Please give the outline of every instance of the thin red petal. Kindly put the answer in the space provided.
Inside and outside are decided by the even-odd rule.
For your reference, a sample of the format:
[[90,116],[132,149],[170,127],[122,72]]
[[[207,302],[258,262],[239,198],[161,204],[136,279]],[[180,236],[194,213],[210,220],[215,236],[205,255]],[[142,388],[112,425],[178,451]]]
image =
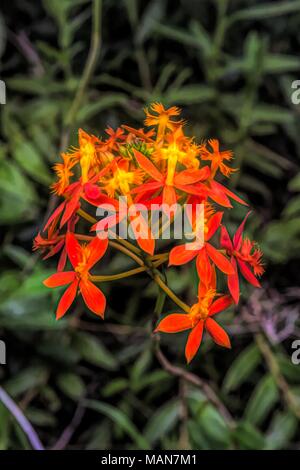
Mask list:
[[213,179],[210,183],[211,189],[209,192],[209,197],[215,202],[225,207],[231,208],[232,206],[229,199],[224,192],[216,183]]
[[192,322],[191,318],[189,314],[182,314],[174,313],[176,314],[171,314],[166,317],[160,321],[160,322],[154,331],[156,332],[175,333],[187,330],[192,328]]
[[211,336],[215,343],[219,345],[227,348],[231,348],[231,345],[229,337],[225,331],[216,321],[211,318],[207,318],[206,322],[205,323],[205,327],[208,332]]
[[187,185],[176,183],[176,188],[188,194],[189,194],[197,196],[201,196],[206,197],[207,193],[208,193],[207,188],[204,184],[200,183],[198,183]]
[[243,234],[245,224],[247,220],[247,219],[251,213],[251,211],[249,211],[240,225],[237,230],[234,236],[233,241],[234,249],[238,251],[241,247]]
[[87,261],[87,270],[91,269],[104,255],[106,253],[108,246],[108,239],[106,238],[102,239],[97,236],[89,243],[88,248],[89,246],[90,254]]
[[55,218],[59,217],[63,210],[64,210],[66,203],[66,201],[64,201],[56,208],[48,220],[45,226],[44,227],[43,231],[46,231],[49,226],[55,219]]
[[258,280],[252,272],[248,266],[245,262],[238,259],[238,263],[241,273],[246,280],[255,287],[261,287],[261,286]]
[[210,244],[206,242],[205,246],[208,254],[211,259],[214,263],[220,270],[226,274],[234,274],[234,270],[229,260],[215,248]]
[[52,275],[45,280],[43,282],[44,285],[49,288],[53,288],[66,285],[71,283],[76,277],[76,273],[73,271],[69,271],[67,272],[58,272]]
[[150,160],[146,157],[140,152],[136,150],[133,150],[136,159],[141,168],[154,179],[157,181],[161,182],[165,179],[161,173]]
[[203,321],[199,321],[198,323],[193,329],[189,335],[186,345],[185,352],[186,359],[189,364],[196,354],[201,344],[203,333],[204,322]]
[[203,292],[206,292],[208,286],[213,289],[217,288],[215,284],[216,282],[215,271],[209,260],[207,252],[205,249],[199,251],[196,262],[197,272],[200,280],[198,288],[198,295],[201,299]]
[[220,297],[215,301],[212,304],[209,311],[209,316],[212,316],[226,309],[231,305],[232,305],[233,301],[232,297],[229,295],[225,295]]
[[59,258],[57,269],[58,272],[63,271],[65,267],[67,259],[67,255],[66,248],[64,247]]
[[73,267],[76,268],[80,260],[81,247],[75,236],[72,232],[67,232],[66,237],[66,249],[68,256],[69,259]]
[[76,212],[80,205],[79,200],[80,198],[81,188],[78,188],[72,195],[70,200],[67,201],[64,213],[61,220],[60,224],[60,228],[62,228],[65,223],[70,219],[72,215]]
[[61,240],[55,245],[50,250],[47,255],[43,257],[43,260],[45,260],[53,256],[59,252],[64,245],[65,241],[63,240]]
[[225,226],[222,226],[221,229],[220,243],[221,247],[229,251],[229,252],[233,250],[233,244],[231,240],[228,232]]
[[79,286],[81,294],[85,303],[90,310],[94,313],[104,318],[104,314],[106,306],[106,299],[104,295],[101,290],[97,287],[90,281],[86,280],[85,282],[81,281]]
[[215,181],[211,182],[213,183],[212,185],[216,191],[217,187],[221,193],[222,192],[226,194],[229,197],[240,203],[240,204],[248,206],[248,204],[242,199],[226,187],[219,183]]
[[178,266],[186,263],[190,261],[196,257],[199,252],[199,250],[188,250],[186,246],[187,244],[186,245],[182,245],[174,247],[171,251],[169,257],[169,266],[173,265]]
[[76,296],[78,285],[78,281],[76,278],[72,283],[66,290],[60,300],[57,309],[56,314],[56,318],[59,319],[63,316],[64,316],[67,311],[70,307],[74,300]]
[[152,238],[145,239],[143,238],[137,238],[137,243],[142,250],[146,253],[152,256],[154,254],[155,248],[155,240]]
[[142,250],[151,255],[153,255],[155,248],[155,241],[152,233],[147,222],[144,218],[142,214],[137,214],[139,215],[131,217],[131,224],[130,226],[134,233],[136,241]]
[[187,185],[193,184],[199,181],[203,181],[203,180],[207,179],[210,173],[210,170],[208,166],[206,166],[198,170],[192,169],[183,170],[174,177],[174,184]]
[[207,226],[208,224],[208,231],[206,235],[205,239],[208,240],[213,236],[220,226],[222,220],[223,214],[223,212],[216,212],[209,220]]
[[151,181],[135,188],[131,191],[132,194],[136,194],[149,192],[153,192],[158,189],[162,187],[162,182],[155,181]]
[[239,291],[239,279],[237,265],[234,256],[232,256],[231,259],[231,263],[234,269],[234,274],[230,275],[228,275],[228,288],[233,298],[235,303],[238,305],[240,292]]

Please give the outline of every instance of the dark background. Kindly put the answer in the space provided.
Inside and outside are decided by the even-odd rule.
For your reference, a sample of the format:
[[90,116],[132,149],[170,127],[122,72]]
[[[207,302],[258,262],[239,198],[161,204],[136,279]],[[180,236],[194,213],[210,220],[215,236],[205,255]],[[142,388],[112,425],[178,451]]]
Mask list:
[[[101,42],[93,75],[87,85],[78,110],[70,121],[68,117],[87,60],[92,30],[92,2],[85,0],[14,1],[1,2],[0,27],[0,77],[7,85],[7,103],[1,106],[0,189],[1,258],[0,297],[0,336],[7,344],[7,366],[0,366],[0,384],[19,405],[47,448],[105,449],[109,448],[280,449],[299,448],[300,390],[300,366],[292,363],[292,342],[299,337],[300,157],[299,105],[292,103],[292,82],[300,77],[300,0],[266,2],[255,0],[216,1],[202,0],[103,0]],[[42,262],[32,250],[32,241],[52,204],[48,188],[53,178],[50,168],[67,146],[77,144],[77,129],[81,127],[100,136],[108,124],[115,127],[125,122],[138,127],[142,125],[144,105],[154,101],[182,107],[188,133],[199,140],[215,137],[235,152],[235,164],[240,170],[231,180],[230,187],[247,199],[253,210],[246,232],[259,242],[265,254],[266,270],[259,292],[244,286],[240,307],[223,315],[222,322],[232,336],[232,351],[224,351],[206,338],[196,358],[188,368],[184,361],[184,334],[161,337],[162,350],[170,361],[192,371],[210,384],[234,418],[233,426],[229,425],[201,391],[163,370],[155,355],[151,335],[151,324],[157,291],[145,275],[104,286],[109,305],[104,323],[88,313],[80,303],[61,321],[55,322],[54,311],[59,292],[50,293],[41,283],[55,268],[54,261]],[[7,410],[0,403],[0,449],[21,449],[30,447],[26,437]],[[191,303],[196,293],[195,269],[184,267],[168,271],[168,280],[174,291]],[[118,272],[132,267],[123,255],[110,255],[104,273]],[[245,209],[235,206],[226,220],[232,233],[245,215]],[[175,306],[169,303],[164,311],[171,311]]]

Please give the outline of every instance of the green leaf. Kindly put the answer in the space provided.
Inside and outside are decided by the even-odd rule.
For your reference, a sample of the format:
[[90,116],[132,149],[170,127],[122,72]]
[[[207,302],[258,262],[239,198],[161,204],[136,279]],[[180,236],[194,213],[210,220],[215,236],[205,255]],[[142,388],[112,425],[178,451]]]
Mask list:
[[82,398],[85,393],[85,385],[83,381],[79,376],[74,373],[63,373],[58,375],[56,380],[58,386],[63,392],[66,395],[72,399],[76,400]]
[[284,209],[282,213],[284,217],[288,218],[293,217],[300,214],[300,196],[296,196],[290,200]]
[[193,448],[195,448],[198,450],[212,450],[213,446],[203,431],[200,427],[198,422],[192,420],[188,420],[188,426],[187,424],[188,429],[190,442],[193,444]]
[[281,372],[287,380],[291,382],[292,383],[299,384],[300,382],[300,373],[299,366],[295,364],[293,364],[290,357],[283,354],[278,354],[277,357],[278,362]]
[[204,434],[208,439],[210,441],[213,448],[228,448],[230,444],[230,435],[229,430],[224,420],[216,409],[208,404],[206,404],[200,411],[198,414],[197,419],[198,424]]
[[75,336],[74,346],[77,351],[81,354],[82,359],[90,363],[103,368],[107,370],[115,370],[118,368],[118,364],[115,358],[106,348],[101,342],[92,335],[85,333],[80,333]]
[[143,378],[152,361],[152,353],[150,348],[145,347],[145,348],[142,353],[138,358],[133,365],[131,369],[130,377],[130,381],[131,387],[135,390],[139,390],[140,382]]
[[272,376],[268,374],[263,377],[257,385],[249,401],[248,401],[244,416],[247,421],[254,425],[258,425],[261,424],[267,415],[278,400],[279,399],[279,395],[277,387]]
[[116,378],[106,385],[102,390],[102,395],[105,397],[110,397],[122,392],[128,388],[129,384],[127,379],[120,378]]
[[223,387],[226,392],[235,390],[248,379],[252,372],[255,370],[259,363],[261,358],[259,350],[255,344],[252,344],[242,351],[239,355],[233,362],[228,370],[223,383]]
[[21,268],[24,268],[30,261],[32,254],[27,251],[22,247],[16,245],[12,245],[8,244],[3,247],[3,254],[4,254],[8,257],[16,264]]
[[273,2],[262,4],[255,6],[249,7],[243,10],[235,12],[230,18],[231,24],[233,21],[248,20],[264,20],[278,16],[289,14],[300,11],[300,0],[293,0],[287,1]]
[[298,424],[297,419],[294,415],[288,412],[287,413],[279,412],[274,416],[267,433],[267,440],[266,449],[271,450],[284,449],[290,442],[298,428]]
[[194,48],[202,49],[203,46],[197,37],[187,32],[183,29],[171,26],[163,25],[156,22],[154,31],[158,34],[168,38],[176,41],[186,46],[196,47]]
[[276,73],[281,74],[289,72],[298,71],[300,68],[300,59],[296,56],[280,54],[267,54],[263,66],[264,72],[269,73],[275,74]]
[[124,412],[119,409],[108,404],[109,403],[93,400],[85,400],[84,403],[86,407],[94,410],[104,415],[110,419],[118,426],[127,434],[131,437],[138,447],[140,449],[146,450],[150,449],[149,443],[147,442],[146,438],[142,436],[136,427],[124,413]]
[[259,194],[265,198],[265,200],[270,201],[272,196],[272,192],[271,191],[264,183],[260,181],[255,177],[245,174],[244,174],[240,177],[239,181],[239,185],[247,192],[254,192],[258,194]]
[[265,438],[259,430],[254,427],[251,423],[245,421],[238,424],[236,428],[232,434],[234,438],[238,443],[240,449],[245,450],[261,450],[265,447],[266,443]]
[[34,388],[38,387],[42,385],[46,382],[48,375],[47,369],[43,366],[33,366],[27,368],[16,374],[5,383],[4,387],[7,392],[14,397],[17,397],[27,391]]
[[300,192],[300,173],[299,173],[289,181],[288,185],[288,189],[291,191]]
[[5,406],[0,403],[0,420],[1,424],[0,429],[0,450],[7,450],[9,445],[10,439],[11,417],[9,412]]
[[127,104],[128,100],[127,95],[120,93],[111,93],[111,94],[99,97],[99,99],[91,103],[85,104],[87,105],[82,106],[77,115],[78,122],[83,122],[90,119],[105,110],[110,109],[114,107],[123,107]]
[[278,124],[286,124],[290,123],[293,119],[293,115],[291,111],[285,108],[279,106],[273,105],[262,104],[258,104],[253,110],[251,116],[251,121],[252,125],[258,122],[268,122]]
[[283,176],[283,171],[279,166],[275,166],[274,163],[261,156],[260,154],[253,151],[250,152],[246,154],[245,159],[248,165],[264,174],[279,179]]
[[285,262],[289,259],[294,259],[300,248],[300,218],[295,218],[288,220],[275,220],[269,223],[264,233],[261,242],[261,247],[266,256],[273,261],[281,263]]
[[137,44],[142,45],[145,41],[152,33],[155,26],[156,22],[160,22],[164,14],[165,4],[159,0],[154,0],[149,3],[145,9],[142,17],[138,22],[136,26],[136,31],[135,40]]
[[36,149],[31,142],[23,140],[17,142],[14,148],[13,155],[15,159],[23,170],[37,181],[46,185],[50,184],[51,178],[48,169],[43,160],[40,154]]
[[36,408],[32,407],[28,407],[26,410],[26,416],[33,425],[44,427],[54,427],[57,423],[57,421],[54,416],[50,412],[46,411]]
[[164,95],[163,99],[167,104],[171,104],[186,105],[203,103],[212,100],[214,97],[214,93],[213,89],[205,85],[186,85],[178,89],[172,89],[165,95]]
[[147,424],[145,429],[143,433],[146,439],[153,445],[165,436],[170,430],[174,428],[179,418],[179,413],[180,407],[178,401],[169,402],[157,409]]
[[37,195],[33,186],[29,180],[25,177],[15,163],[11,161],[2,160],[0,163],[0,183],[1,187],[0,204],[0,222],[5,223],[17,223],[21,220],[30,220],[36,216],[36,209]]

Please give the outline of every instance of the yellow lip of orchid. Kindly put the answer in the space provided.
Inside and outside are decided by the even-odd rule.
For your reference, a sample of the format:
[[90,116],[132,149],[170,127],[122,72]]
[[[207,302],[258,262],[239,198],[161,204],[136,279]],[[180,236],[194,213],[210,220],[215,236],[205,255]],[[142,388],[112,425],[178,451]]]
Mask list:
[[105,188],[111,197],[114,197],[115,192],[118,191],[123,195],[129,196],[130,190],[130,185],[135,184],[139,184],[142,180],[142,172],[138,171],[139,170],[133,171],[127,171],[121,168],[116,168],[113,177],[109,179],[105,185]]
[[79,129],[79,144],[80,148],[79,150],[80,160],[79,158],[81,170],[82,183],[84,184],[89,181],[88,175],[90,168],[97,163],[97,154],[95,146],[96,137],[91,136],[81,129]]
[[216,293],[215,289],[210,289],[206,292],[205,296],[199,299],[198,302],[193,305],[190,310],[190,314],[192,319],[192,323],[195,325],[198,321],[202,320],[206,320],[206,319],[209,315],[209,309],[211,304],[213,300],[216,295]]

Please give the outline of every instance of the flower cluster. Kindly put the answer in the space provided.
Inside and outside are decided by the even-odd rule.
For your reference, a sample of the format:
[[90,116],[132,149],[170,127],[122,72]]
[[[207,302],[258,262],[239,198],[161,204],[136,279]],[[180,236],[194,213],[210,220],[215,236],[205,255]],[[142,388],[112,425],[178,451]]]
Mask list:
[[[43,282],[48,287],[68,286],[58,304],[56,315],[60,319],[70,307],[79,292],[90,311],[103,318],[106,304],[104,294],[95,284],[136,274],[145,270],[185,313],[173,313],[163,318],[158,324],[155,331],[169,333],[190,330],[186,346],[186,356],[188,363],[194,357],[201,343],[204,328],[218,345],[230,348],[230,341],[226,332],[214,319],[215,315],[223,311],[231,305],[239,302],[239,272],[251,284],[256,287],[260,286],[258,278],[264,271],[261,260],[262,254],[256,244],[243,236],[244,226],[249,212],[232,239],[222,221],[224,209],[232,208],[231,199],[247,207],[245,201],[216,180],[219,172],[228,179],[235,170],[230,165],[233,155],[231,151],[221,151],[217,140],[213,139],[198,144],[184,133],[184,122],[179,118],[180,110],[176,107],[165,108],[161,103],[154,103],[146,110],[145,129],[137,129],[124,125],[115,130],[111,128],[106,129],[106,138],[99,138],[79,129],[79,147],[61,155],[62,161],[53,167],[57,178],[51,190],[63,200],[51,215],[41,233],[35,238],[34,247],[42,252],[45,259],[59,254],[57,272]],[[140,203],[150,208],[155,204],[169,207],[177,204],[190,207],[189,217],[196,240],[174,246],[168,253],[155,253],[157,245],[151,229],[139,210]],[[157,268],[166,261],[171,266],[179,266],[195,260],[199,279],[197,303],[190,307],[176,297],[165,283]],[[137,262],[139,267],[118,275],[101,276],[90,273],[109,248],[120,250]],[[100,236],[96,231],[98,222],[86,208],[92,209],[107,204],[115,209],[115,217],[108,217],[105,223],[105,230]],[[109,229],[124,222],[132,227],[136,244],[117,236],[113,241],[109,239]],[[204,209],[203,235],[201,244],[197,237],[197,216],[196,207],[201,204]],[[217,293],[216,268],[227,278],[228,294]],[[119,211],[118,199],[123,196],[136,210],[127,215]],[[89,234],[78,233],[78,222],[82,218],[90,223]],[[73,269],[65,271],[65,267],[68,260]]]

